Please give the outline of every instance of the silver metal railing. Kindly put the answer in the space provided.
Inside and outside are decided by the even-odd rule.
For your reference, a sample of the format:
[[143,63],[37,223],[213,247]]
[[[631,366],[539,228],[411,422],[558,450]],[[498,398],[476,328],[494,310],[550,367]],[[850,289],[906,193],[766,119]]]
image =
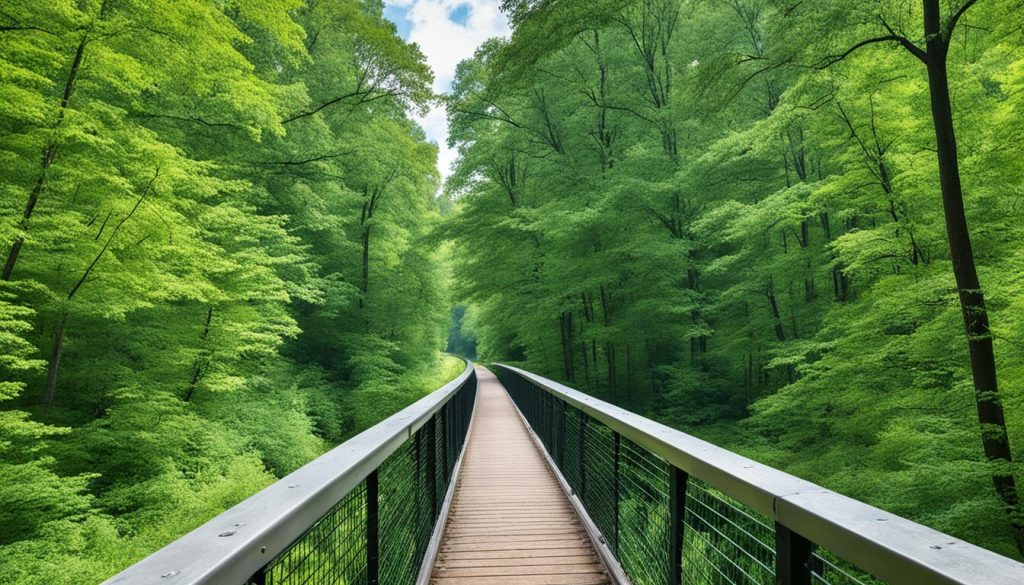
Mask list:
[[418,573],[466,436],[476,394],[476,375],[469,361],[456,379],[278,481],[108,580],[107,585],[240,585],[248,583],[344,583],[413,582]]
[[916,585],[939,584],[1024,585],[1023,564],[773,468],[519,368],[496,363],[493,368],[573,490],[634,583],[873,583],[877,580]]

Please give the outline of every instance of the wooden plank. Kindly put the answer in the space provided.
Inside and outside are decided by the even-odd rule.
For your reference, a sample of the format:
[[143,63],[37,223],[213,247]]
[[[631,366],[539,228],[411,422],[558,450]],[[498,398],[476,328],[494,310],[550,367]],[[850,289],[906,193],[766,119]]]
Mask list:
[[[474,567],[519,567],[523,564],[519,558],[473,558],[471,559],[448,559],[437,563],[438,570],[444,569]],[[529,564],[536,566],[589,563],[596,562],[597,557],[592,554],[581,554],[576,555],[545,557],[532,557]]]
[[504,544],[523,543],[563,542],[569,539],[578,540],[586,537],[585,533],[579,532],[568,534],[564,533],[548,534],[491,535],[467,535],[449,538],[448,543],[452,547],[470,544],[489,544],[500,543]]
[[460,577],[515,576],[542,575],[550,575],[552,570],[557,570],[559,575],[574,574],[595,574],[594,564],[591,560],[573,564],[565,563],[552,567],[548,565],[534,565],[530,564],[510,566],[474,567],[463,567],[459,568],[449,567],[438,567],[435,574],[438,578]]
[[451,551],[443,552],[438,555],[438,564],[447,560],[490,559],[514,559],[576,556],[582,554],[590,554],[594,553],[593,547],[589,543],[560,549],[547,549],[535,551],[512,550],[480,551]]
[[575,512],[532,439],[504,389],[489,371],[478,367],[478,401],[452,503],[430,583],[441,585],[541,585],[606,585],[612,582]]
[[506,528],[496,527],[491,529],[477,530],[466,530],[461,528],[448,534],[448,538],[461,538],[483,536],[497,536],[501,537],[508,536],[533,535],[576,534],[582,532],[578,529],[568,528],[560,525],[542,525],[536,528]]
[[430,582],[440,585],[605,585],[609,583],[607,575],[603,572],[591,574],[557,574],[514,576],[492,576],[452,577],[433,577]]

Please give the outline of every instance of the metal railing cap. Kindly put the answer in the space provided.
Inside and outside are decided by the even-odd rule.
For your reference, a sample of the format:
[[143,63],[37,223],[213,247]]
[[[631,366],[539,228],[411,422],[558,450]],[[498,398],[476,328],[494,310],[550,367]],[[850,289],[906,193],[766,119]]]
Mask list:
[[466,359],[466,368],[458,377],[404,409],[340,445],[109,579],[103,585],[163,585],[242,584],[284,550],[361,482],[435,413],[448,402],[473,373],[473,364]]
[[821,491],[812,493],[788,495],[778,500],[776,516],[779,522],[816,543],[838,554],[853,565],[863,568],[879,578],[890,583],[1016,585],[1024,583],[1024,564],[912,521],[835,492]]
[[948,584],[1010,585],[1024,583],[1024,564],[832,491],[583,393],[554,381],[513,366],[495,362],[494,367],[511,371],[584,412],[630,440],[698,479],[785,526],[883,580],[917,585]]

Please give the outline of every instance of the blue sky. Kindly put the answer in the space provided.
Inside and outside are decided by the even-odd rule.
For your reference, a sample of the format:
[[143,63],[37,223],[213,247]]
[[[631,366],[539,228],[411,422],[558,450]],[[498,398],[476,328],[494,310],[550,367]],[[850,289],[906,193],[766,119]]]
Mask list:
[[385,18],[389,19],[397,25],[399,35],[408,40],[411,31],[412,25],[411,21],[407,19],[408,8],[395,6],[390,4],[385,6],[384,13]]
[[[435,75],[434,90],[447,93],[454,78],[456,66],[461,61],[472,56],[478,46],[487,39],[497,36],[507,36],[509,32],[507,20],[499,9],[497,0],[385,0],[384,16],[395,23],[402,37],[419,45]],[[438,163],[442,176],[446,177],[456,154],[446,147],[447,125],[444,109],[433,109],[425,116],[418,119],[430,139],[438,143],[440,150]]]

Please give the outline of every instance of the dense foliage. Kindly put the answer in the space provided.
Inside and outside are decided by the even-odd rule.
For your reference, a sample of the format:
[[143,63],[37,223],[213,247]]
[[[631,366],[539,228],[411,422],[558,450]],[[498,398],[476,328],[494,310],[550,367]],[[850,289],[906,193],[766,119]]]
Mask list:
[[1011,556],[1024,552],[1024,526],[1010,446],[1024,450],[1024,231],[1024,55],[1024,6],[1019,0],[885,0],[874,2],[753,0],[509,1],[504,5],[515,27],[512,39],[491,41],[461,66],[448,107],[452,144],[461,155],[447,189],[459,212],[444,227],[453,241],[457,287],[470,305],[464,320],[485,358],[515,361],[833,488]]
[[447,324],[446,281],[438,254],[420,242],[438,216],[436,150],[409,117],[431,101],[431,74],[418,48],[401,40],[374,0],[4,0],[0,9],[0,364],[0,580],[5,583],[96,583],[438,384],[438,354]]

